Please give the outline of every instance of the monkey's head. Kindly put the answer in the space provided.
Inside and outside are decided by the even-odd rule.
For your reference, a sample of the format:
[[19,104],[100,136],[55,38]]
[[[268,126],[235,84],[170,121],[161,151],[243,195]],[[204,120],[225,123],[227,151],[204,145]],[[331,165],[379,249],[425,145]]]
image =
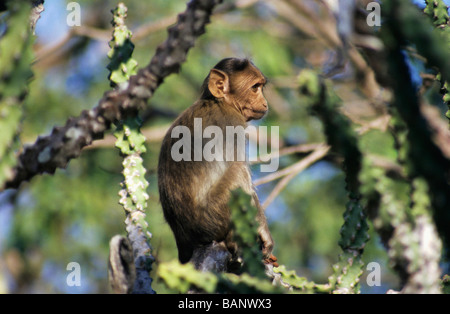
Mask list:
[[265,115],[268,110],[268,105],[263,93],[263,88],[266,84],[267,80],[261,72],[252,62],[247,59],[231,58],[227,58],[220,61],[210,72],[203,83],[201,99],[211,99],[221,101],[226,105],[231,106],[243,115],[246,121],[257,119],[261,119]]

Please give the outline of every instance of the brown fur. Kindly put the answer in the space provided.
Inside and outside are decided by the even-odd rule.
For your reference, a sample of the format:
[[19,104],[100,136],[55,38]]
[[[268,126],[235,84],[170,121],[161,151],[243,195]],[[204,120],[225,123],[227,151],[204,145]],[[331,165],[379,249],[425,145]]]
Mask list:
[[[236,245],[231,241],[229,200],[231,191],[239,187],[251,194],[259,212],[257,218],[262,249],[265,258],[269,258],[273,244],[264,213],[252,184],[248,165],[243,161],[193,161],[194,125],[194,118],[202,118],[202,128],[212,125],[220,127],[223,131],[225,144],[225,126],[246,126],[247,121],[262,118],[267,111],[267,103],[261,91],[267,80],[256,67],[247,59],[222,59],[210,73],[203,84],[201,98],[179,116],[168,131],[162,143],[158,169],[158,179],[160,198],[165,217],[174,233],[179,253],[179,258],[182,263],[189,262],[195,249],[215,242],[223,242],[234,257],[236,253]],[[171,156],[172,145],[180,139],[170,137],[174,126],[187,126],[191,132],[191,161],[175,162]],[[203,146],[210,140],[204,138]]]

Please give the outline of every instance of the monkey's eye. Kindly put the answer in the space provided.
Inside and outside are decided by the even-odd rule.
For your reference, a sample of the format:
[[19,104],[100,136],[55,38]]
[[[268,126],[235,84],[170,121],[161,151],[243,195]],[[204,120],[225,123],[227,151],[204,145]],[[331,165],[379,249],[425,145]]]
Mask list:
[[255,93],[262,85],[261,83],[258,83],[254,85],[253,84],[252,89]]

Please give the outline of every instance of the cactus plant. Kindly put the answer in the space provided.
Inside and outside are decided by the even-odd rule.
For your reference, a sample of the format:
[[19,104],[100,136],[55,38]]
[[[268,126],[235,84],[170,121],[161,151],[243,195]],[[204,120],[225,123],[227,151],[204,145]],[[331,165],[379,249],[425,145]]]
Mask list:
[[8,20],[8,27],[0,42],[0,75],[2,79],[0,82],[0,128],[2,135],[0,139],[0,189],[2,189],[5,182],[13,177],[13,168],[17,162],[16,153],[20,147],[19,136],[23,111],[23,102],[26,96],[28,83],[32,75],[30,66],[33,59],[32,45],[34,40],[27,22],[31,7],[28,1],[19,1],[13,2],[8,2],[10,13]]
[[360,203],[361,195],[359,189],[360,185],[358,176],[360,171],[363,156],[358,147],[358,142],[350,123],[338,110],[341,102],[328,83],[320,79],[316,74],[309,70],[303,70],[299,76],[299,89],[301,93],[311,98],[311,107],[314,113],[318,115],[323,122],[328,142],[332,149],[344,157],[343,167],[346,177],[346,188],[349,198],[344,215],[344,223],[340,231],[341,237],[338,243],[344,252],[339,256],[339,261],[333,267],[333,274],[329,279],[330,285],[333,289],[333,293],[359,293],[359,278],[363,273],[362,269],[364,265],[361,258],[365,245],[369,238],[365,211]]
[[254,276],[261,278],[265,278],[264,267],[262,260],[262,254],[257,243],[258,236],[257,227],[257,223],[255,219],[257,215],[257,208],[252,204],[251,196],[240,189],[234,191],[230,200],[231,220],[234,231],[234,238],[242,252],[242,258],[244,262],[243,267],[245,271]]
[[[386,48],[389,70],[395,82],[392,87],[394,97],[392,114],[395,119],[401,119],[407,130],[405,141],[405,149],[404,158],[406,158],[405,167],[409,183],[407,188],[408,192],[416,190],[418,194],[417,183],[411,188],[412,181],[419,179],[428,185],[426,189],[430,199],[431,216],[446,246],[450,240],[448,225],[450,214],[448,210],[450,206],[450,190],[447,178],[450,167],[450,161],[443,153],[440,147],[433,142],[433,133],[421,111],[423,104],[417,94],[415,85],[411,79],[411,74],[403,50],[403,45],[407,40],[414,44],[420,54],[427,58],[427,65],[437,67],[441,74],[442,80],[448,82],[450,78],[450,67],[448,61],[449,57],[448,50],[441,46],[449,44],[446,36],[431,27],[429,21],[422,19],[415,6],[408,1],[388,1],[384,7],[386,16],[386,24],[381,37]],[[443,8],[437,1],[437,11],[442,12]],[[441,22],[445,20],[440,14],[437,20]],[[434,11],[428,5],[427,13]],[[418,232],[416,224],[411,227]],[[408,216],[412,210],[408,208]]]
[[[450,44],[450,28],[448,24],[449,20],[448,8],[446,4],[441,0],[432,0],[434,1],[425,0],[426,5],[423,11],[431,18],[436,29],[444,39],[447,46]],[[443,101],[447,104],[448,108],[446,115],[450,122],[450,93],[448,83],[448,81],[443,80],[440,73],[437,74],[437,80],[441,81],[441,92],[443,96]]]
[[[114,134],[117,139],[116,146],[123,156],[123,172],[124,180],[121,184],[120,197],[119,203],[125,208],[126,216],[125,224],[129,239],[133,248],[136,270],[136,279],[133,293],[153,293],[151,286],[152,280],[149,275],[154,258],[151,253],[152,248],[149,241],[151,237],[146,220],[145,210],[149,197],[146,191],[148,186],[145,176],[146,172],[141,155],[146,152],[145,143],[145,138],[140,131],[140,119],[136,116],[130,116],[117,123],[117,128]],[[126,17],[127,9],[123,3],[119,3],[116,9],[112,11],[114,17],[112,23],[114,27],[113,38],[110,42],[111,51],[107,54],[111,61],[107,68],[111,71],[109,78],[112,86],[120,88],[120,84],[125,84],[131,75],[135,74],[137,63],[131,56],[134,46],[131,41],[131,33],[127,28],[124,21]]]

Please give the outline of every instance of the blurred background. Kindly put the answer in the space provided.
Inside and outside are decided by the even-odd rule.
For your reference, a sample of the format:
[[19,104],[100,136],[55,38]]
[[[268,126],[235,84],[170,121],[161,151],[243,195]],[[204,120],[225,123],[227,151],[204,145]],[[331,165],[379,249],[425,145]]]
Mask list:
[[[335,44],[337,36],[335,19],[329,6],[334,1],[282,0],[230,0],[224,2],[188,56],[179,74],[170,76],[157,90],[143,116],[148,151],[144,156],[150,197],[147,215],[156,261],[153,272],[157,272],[158,262],[176,259],[177,253],[173,236],[163,217],[157,190],[156,169],[161,140],[167,128],[177,115],[197,99],[201,84],[211,68],[224,57],[249,57],[270,80],[265,93],[271,111],[258,125],[279,126],[281,144],[298,148],[297,152],[280,157],[280,169],[290,166],[308,154],[316,144],[325,142],[321,123],[304,105],[296,87],[298,72],[304,68],[314,69],[332,79],[336,93],[343,99],[343,112],[366,131],[360,132],[362,146],[376,159],[388,162],[396,158],[392,138],[385,130],[379,92],[362,83],[357,62],[340,64],[342,57]],[[0,293],[109,293],[107,277],[108,242],[114,234],[125,234],[123,221],[125,217],[122,207],[118,204],[122,162],[110,133],[103,139],[84,149],[80,158],[72,160],[66,170],[57,170],[54,175],[37,176],[16,191],[6,191],[0,194]],[[69,27],[66,21],[68,0],[45,1],[45,9],[36,27],[34,76],[26,103],[22,137],[23,144],[33,143],[39,134],[48,134],[55,125],[63,125],[67,119],[95,106],[109,86],[107,64],[108,42],[111,36],[111,11],[118,3],[110,0],[78,1],[81,8],[81,26]],[[345,182],[339,164],[333,156],[327,156],[314,162],[290,181],[268,206],[266,212],[276,245],[274,253],[282,264],[310,280],[326,283],[341,250],[337,243],[346,201]],[[142,67],[149,62],[157,47],[166,39],[167,27],[176,22],[176,15],[185,10],[186,0],[127,0],[128,14],[127,25],[133,31],[134,57]],[[381,287],[370,287],[365,284],[366,271],[361,279],[362,293],[383,293],[398,286],[398,282],[387,261],[387,255],[372,227],[370,239],[363,256],[364,263],[377,262],[381,265]],[[81,265],[81,287],[70,287],[66,284],[67,266],[72,261]],[[427,101],[444,113],[445,107],[439,94],[439,84],[433,83],[428,86],[425,96]],[[423,60],[411,57],[411,70],[420,85],[424,77]],[[260,199],[263,203],[279,182],[274,180],[257,186]],[[160,293],[170,292],[153,274],[155,290]],[[256,182],[266,176],[255,165],[253,175]],[[417,5],[423,7],[423,1],[415,1]]]

